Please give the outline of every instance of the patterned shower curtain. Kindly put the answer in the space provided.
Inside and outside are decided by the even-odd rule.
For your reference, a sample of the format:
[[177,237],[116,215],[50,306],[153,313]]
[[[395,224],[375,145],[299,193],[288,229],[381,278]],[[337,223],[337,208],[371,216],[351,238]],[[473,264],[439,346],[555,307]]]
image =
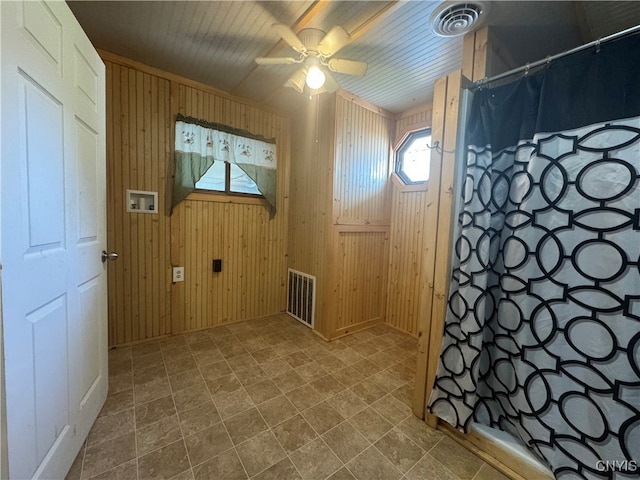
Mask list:
[[457,225],[451,283],[440,361],[428,410],[465,432],[473,422],[504,430],[517,437],[550,466],[557,479],[623,479],[640,477],[640,34],[566,56],[515,82],[474,92],[466,136],[466,167]]

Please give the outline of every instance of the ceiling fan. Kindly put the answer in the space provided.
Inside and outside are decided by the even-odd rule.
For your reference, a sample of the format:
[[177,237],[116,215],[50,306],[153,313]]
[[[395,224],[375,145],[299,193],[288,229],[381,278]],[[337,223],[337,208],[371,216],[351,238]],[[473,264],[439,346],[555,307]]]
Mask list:
[[367,69],[367,63],[359,61],[331,57],[349,43],[351,39],[348,33],[340,26],[335,26],[327,33],[315,28],[305,28],[296,35],[288,26],[274,23],[273,28],[294,51],[298,53],[298,57],[259,57],[254,60],[260,65],[300,64],[301,68],[294,73],[284,84],[303,94],[305,83],[310,89],[312,94],[337,91],[339,85],[330,72],[361,76],[365,74]]

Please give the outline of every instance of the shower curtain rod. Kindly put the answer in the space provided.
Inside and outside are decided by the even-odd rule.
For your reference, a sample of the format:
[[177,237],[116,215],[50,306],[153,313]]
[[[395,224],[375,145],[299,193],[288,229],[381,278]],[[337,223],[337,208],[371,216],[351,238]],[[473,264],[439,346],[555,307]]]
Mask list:
[[477,81],[472,83],[469,87],[469,89],[474,89],[496,81],[519,73],[523,71],[527,72],[531,69],[552,61],[594,46],[597,48],[603,43],[628,35],[636,33],[640,31],[640,25],[632,27],[574,48],[561,53],[546,57],[546,58],[508,71],[488,78],[486,77]]

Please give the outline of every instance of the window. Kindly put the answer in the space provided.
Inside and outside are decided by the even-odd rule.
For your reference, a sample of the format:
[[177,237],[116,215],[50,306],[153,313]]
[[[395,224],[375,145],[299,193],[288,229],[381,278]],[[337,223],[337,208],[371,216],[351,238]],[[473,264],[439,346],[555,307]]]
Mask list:
[[424,129],[407,134],[403,140],[397,148],[395,154],[395,172],[405,185],[417,185],[426,183],[429,178],[430,165],[431,143],[431,129]]
[[246,194],[251,195],[262,196],[254,181],[237,165],[226,162],[218,161],[213,164],[195,185],[196,189],[221,192],[229,194]]

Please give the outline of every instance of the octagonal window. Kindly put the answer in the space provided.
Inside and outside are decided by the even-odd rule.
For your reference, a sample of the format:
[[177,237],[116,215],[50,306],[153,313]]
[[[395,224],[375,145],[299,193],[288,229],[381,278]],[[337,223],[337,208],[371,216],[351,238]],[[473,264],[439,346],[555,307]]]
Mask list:
[[429,178],[431,145],[431,129],[424,129],[409,133],[397,148],[395,154],[395,171],[405,184],[412,185],[426,183]]

